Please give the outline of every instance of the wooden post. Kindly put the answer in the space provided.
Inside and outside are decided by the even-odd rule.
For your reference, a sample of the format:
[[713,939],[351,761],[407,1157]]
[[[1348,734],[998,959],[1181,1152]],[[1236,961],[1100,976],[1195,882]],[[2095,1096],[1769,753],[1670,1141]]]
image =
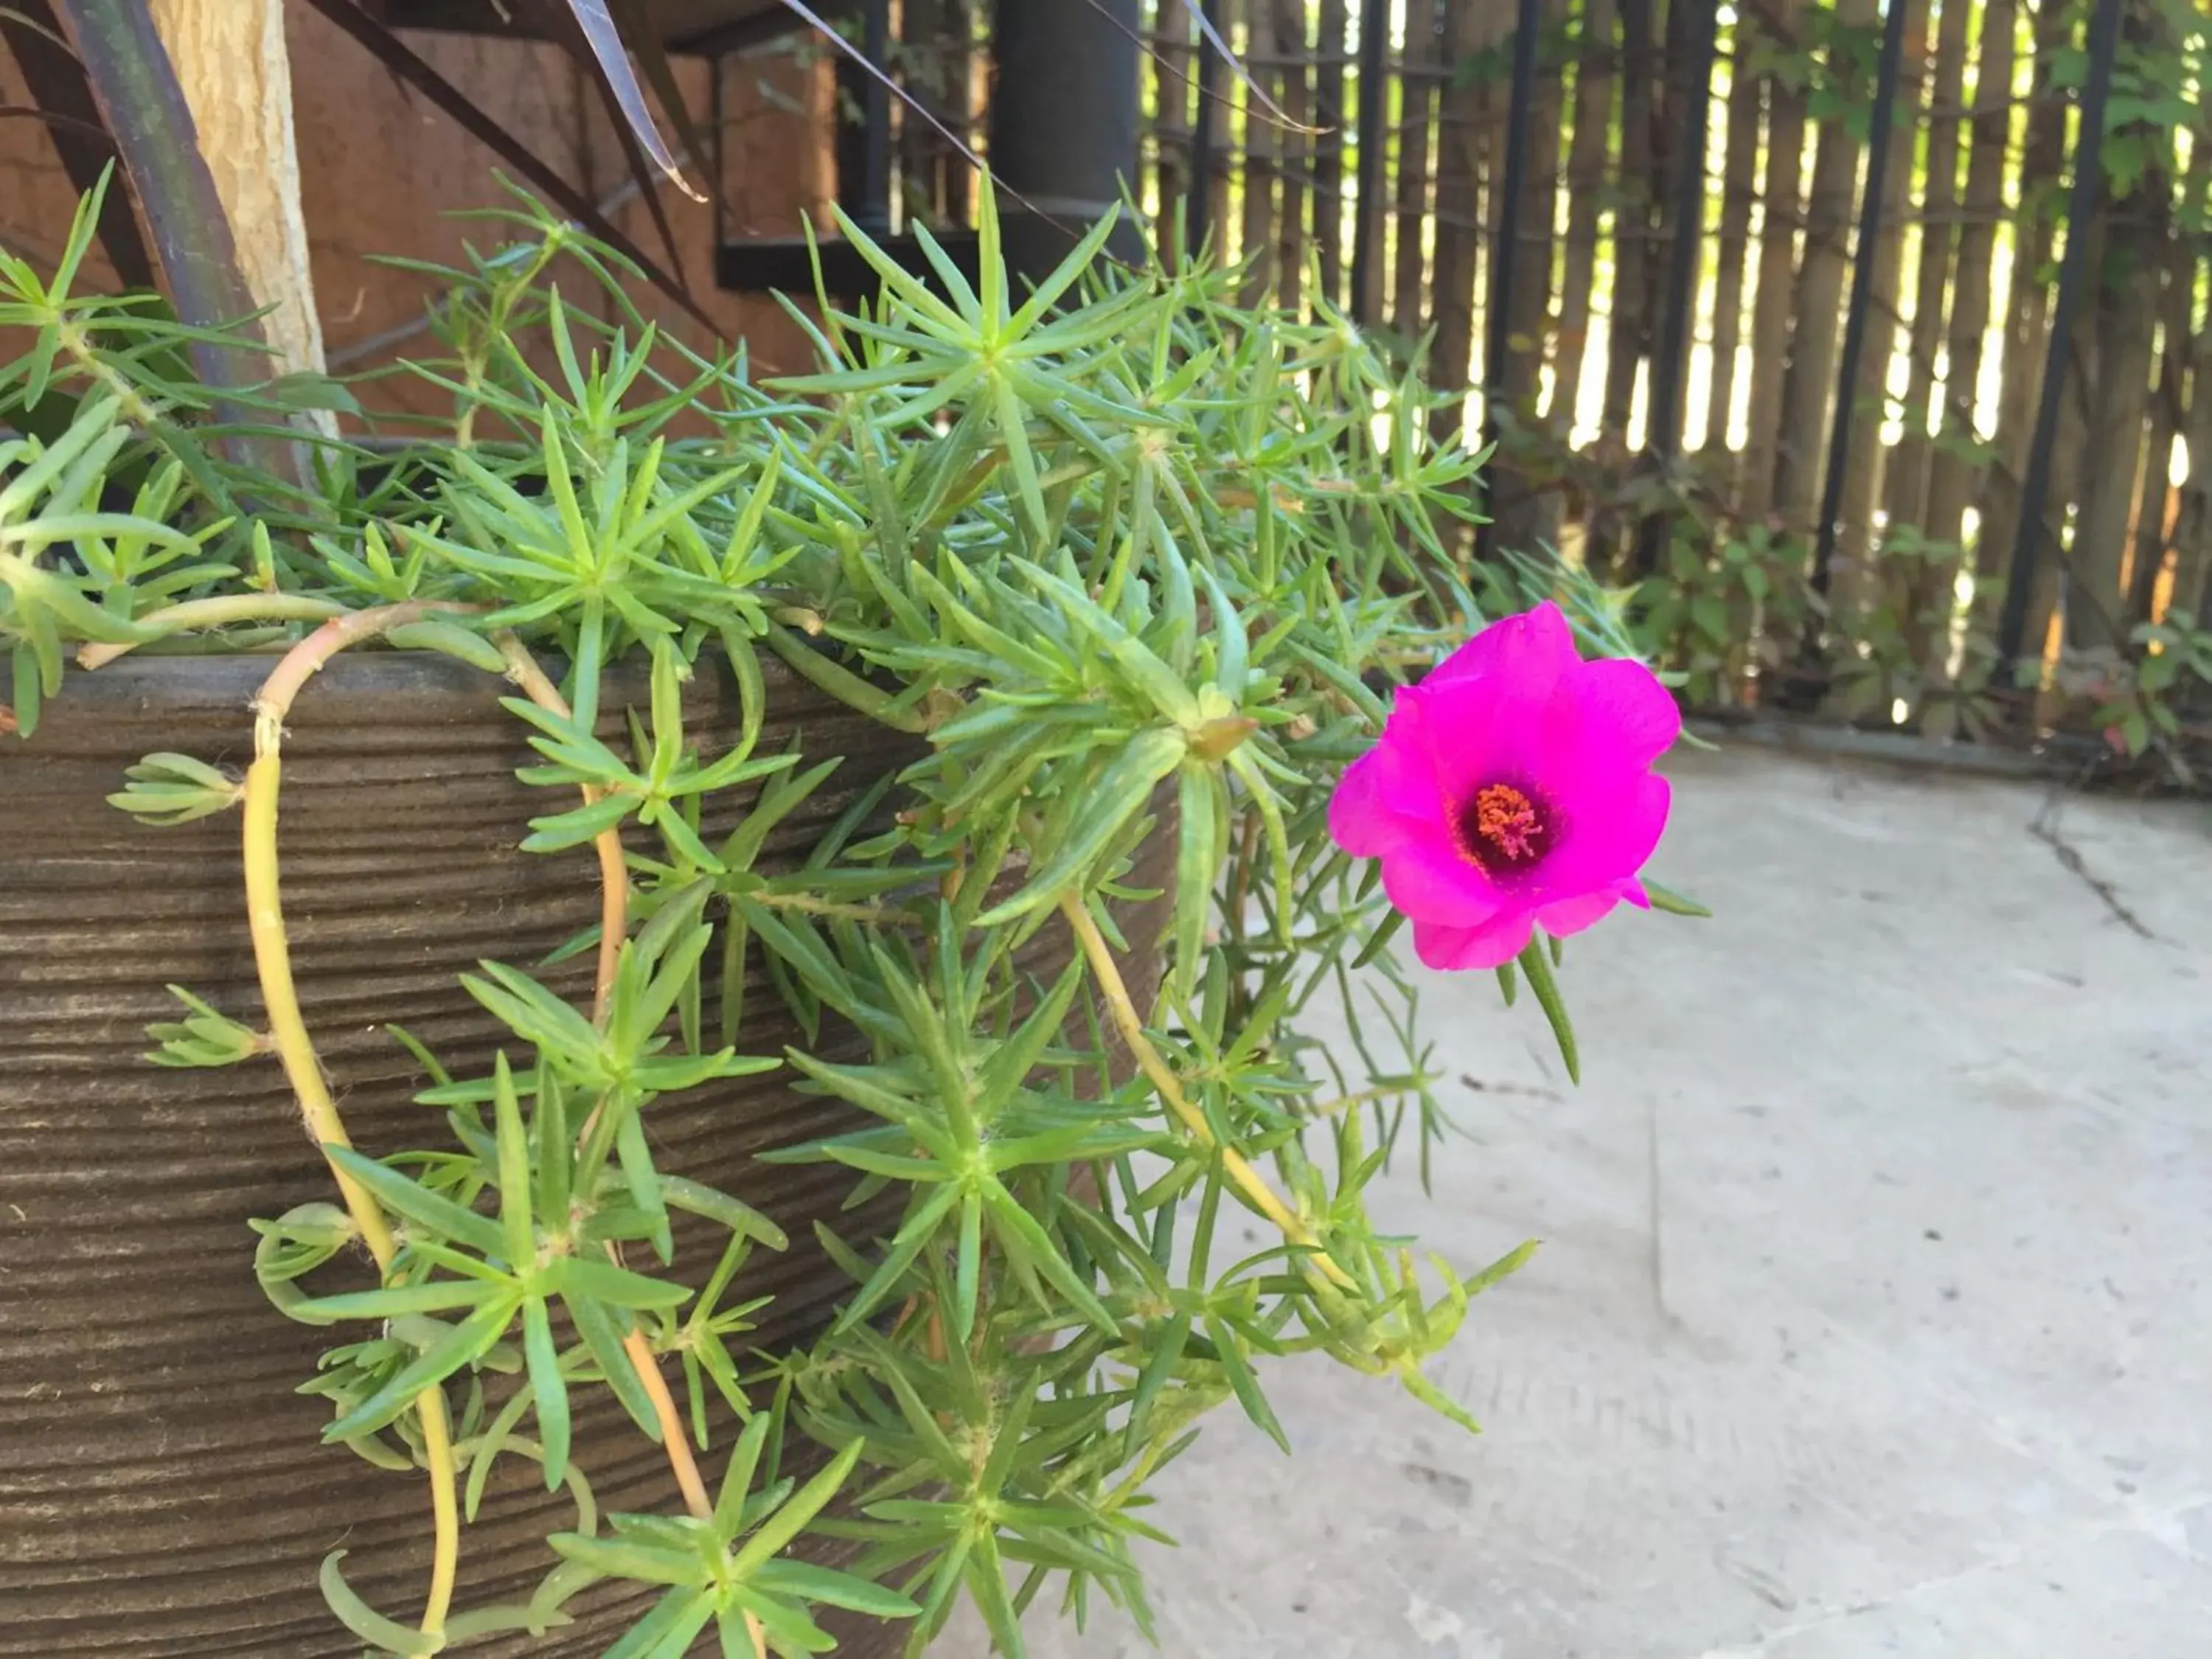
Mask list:
[[[1887,0],[1866,148],[1867,169],[1851,260],[1850,295],[1839,361],[1836,364],[1834,404],[1820,501],[1814,524],[1815,542],[1811,580],[1814,592],[1824,599],[1829,595],[1853,432],[1859,424],[1853,401],[1859,385],[1863,349],[1885,261],[1882,222],[1889,191],[1889,155],[1893,147],[1894,98],[1899,76],[1904,37],[1916,0]],[[1817,642],[1816,625],[1808,625],[1808,642]]]
[[[1944,127],[1931,126],[1919,296],[1916,300],[1913,370],[1917,388],[1932,382],[1936,353],[1928,293],[1937,281],[1948,307],[1945,374],[1935,409],[1916,389],[1911,406],[1912,424],[1895,460],[1902,478],[1891,495],[1890,522],[1918,525],[1927,548],[1917,572],[1900,574],[1909,654],[1930,684],[1946,680],[1964,509],[1969,499],[1975,470],[1960,440],[1974,438],[1980,368],[1990,313],[1991,266],[2006,168],[2016,15],[2012,0],[1991,0],[1979,13],[1981,36],[1972,104],[1964,104],[1948,147],[1938,143]],[[1946,0],[1939,43],[1936,106],[1963,101],[1965,42],[1953,39],[1953,0]],[[1954,155],[1962,132],[1968,148],[1967,184],[1957,232],[1955,264],[1948,280],[1936,278],[1936,265],[1948,254],[1939,216],[1956,199],[1954,174],[1942,167],[1942,155]],[[1939,431],[1954,441],[1938,449],[1933,437]],[[1958,4],[1960,25],[1971,8]]]
[[[1839,538],[1832,614],[1839,620],[1868,616],[1879,603],[1875,507],[1887,462],[1881,439],[1887,416],[1888,380],[1899,339],[1906,214],[1919,111],[1929,80],[1926,0],[1892,0],[1901,8],[1908,68],[1901,68],[1893,99],[1908,100],[1901,119],[1893,119],[1887,137],[1891,150],[1885,173],[1865,319],[1866,349],[1850,383],[1838,383],[1837,397],[1850,409],[1852,427],[1835,532]],[[1891,523],[1917,522],[1917,504],[1911,518]],[[1929,306],[1940,311],[1940,300],[1929,300]]]
[[[1832,399],[1837,392],[1838,321],[1843,312],[1850,250],[1851,207],[1863,145],[1840,108],[1820,123],[1808,201],[1803,252],[1797,276],[1795,326],[1784,387],[1773,500],[1777,509],[1792,530],[1816,530],[1814,507],[1822,486],[1821,457]],[[1852,77],[1852,46],[1845,35],[1829,52],[1829,70],[1853,101],[1869,90]],[[1876,0],[1839,0],[1836,21],[1847,29],[1860,28],[1877,20]]]
[[[1687,22],[1692,35],[1675,60],[1687,79],[1669,87],[1668,119],[1675,144],[1674,198],[1668,209],[1664,296],[1653,343],[1644,467],[1665,486],[1675,483],[1681,453],[1682,407],[1689,343],[1696,307],[1698,270],[1703,246],[1706,149],[1717,27],[1717,10],[1708,8]],[[1637,529],[1632,570],[1645,578],[1659,571],[1673,528],[1673,509],[1665,506],[1644,516]]]
[[[324,371],[324,351],[301,207],[283,0],[151,0],[152,16],[193,118],[202,153],[230,225],[239,264],[258,307],[270,308],[260,325],[272,356],[271,375]],[[317,410],[316,424],[334,432],[334,416]]]
[[1431,137],[1437,87],[1443,73],[1437,0],[1407,0],[1401,78],[1402,112],[1400,124],[1395,211],[1395,276],[1390,325],[1402,338],[1419,341],[1425,326],[1428,281],[1424,234],[1430,215]]
[[1613,303],[1607,326],[1607,364],[1601,416],[1601,453],[1626,459],[1638,371],[1650,348],[1654,209],[1663,187],[1652,137],[1654,96],[1658,68],[1653,38],[1654,0],[1621,0],[1621,82],[1620,165],[1616,174],[1618,198],[1613,217]]
[[1271,63],[1276,53],[1273,0],[1248,0],[1247,58],[1253,84],[1242,88],[1243,149],[1242,166],[1243,195],[1238,250],[1249,270],[1241,296],[1245,304],[1261,303],[1273,288],[1278,251],[1273,234],[1273,198],[1277,185],[1279,125],[1267,107],[1262,89],[1279,88],[1281,79]]
[[1547,416],[1558,432],[1571,435],[1575,430],[1596,282],[1596,252],[1608,178],[1608,137],[1617,74],[1613,61],[1616,15],[1615,0],[1587,0],[1583,14],[1582,43],[1576,66],[1572,130],[1565,166],[1569,206],[1565,242],[1553,390]]
[[[1509,409],[1525,427],[1536,430],[1542,393],[1541,380],[1551,325],[1555,222],[1559,171],[1565,88],[1563,75],[1545,70],[1540,57],[1545,6],[1539,0],[1522,5],[1516,34],[1524,28],[1535,42],[1525,61],[1516,37],[1516,63],[1528,62],[1534,77],[1526,121],[1524,173],[1514,199],[1509,229],[1497,246],[1513,272],[1492,337],[1501,347],[1494,362],[1486,360],[1485,377],[1500,408]],[[1534,553],[1539,542],[1556,540],[1561,495],[1555,490],[1533,495],[1526,477],[1516,480],[1509,500],[1500,497],[1499,544]],[[1564,444],[1571,434],[1564,427],[1555,435]]]
[[[1952,297],[1939,430],[1949,441],[1932,449],[1923,532],[1931,542],[1963,548],[1963,513],[1973,498],[1982,470],[1970,447],[1980,436],[1977,416],[1984,344],[1991,308],[1994,256],[1999,221],[2003,217],[2017,20],[2015,0],[1990,0],[1980,18],[1981,33],[1971,107],[1968,173]],[[1932,571],[1931,597],[1951,589],[1960,555],[1955,550],[1943,566]]]
[[1349,305],[1352,315],[1364,327],[1379,325],[1383,319],[1382,283],[1386,162],[1384,128],[1388,99],[1384,64],[1391,7],[1367,0],[1361,10],[1358,58],[1358,139],[1354,232]]
[[1760,82],[1747,61],[1746,47],[1753,37],[1741,11],[1734,25],[1726,120],[1724,175],[1713,301],[1712,343],[1704,424],[1693,450],[1714,453],[1726,468],[1730,418],[1739,381],[1739,356],[1747,266],[1760,144]]
[[[1998,673],[2008,672],[2032,639],[2028,630],[2037,568],[2049,534],[2044,515],[2066,374],[2067,343],[2090,266],[2088,231],[2103,184],[2100,172],[2105,110],[2115,57],[2122,9],[2121,0],[2099,0],[2091,21],[2086,77],[2080,96],[2081,121],[2073,157],[2067,234],[2036,416],[2021,493],[2009,569],[1996,636]],[[2094,604],[2102,595],[2084,596]]]
[[1280,61],[1279,106],[1289,120],[1279,135],[1277,149],[1282,179],[1277,236],[1275,273],[1277,304],[1293,317],[1301,313],[1306,250],[1305,215],[1315,136],[1307,130],[1311,109],[1310,95],[1311,65],[1307,29],[1307,10],[1302,0],[1255,0],[1255,4],[1273,4],[1274,49]]
[[1933,427],[1930,414],[1939,348],[1944,337],[1953,250],[1957,239],[1957,158],[1966,119],[1959,108],[1962,98],[1971,0],[1943,0],[1938,22],[1931,79],[1919,104],[1927,121],[1917,274],[1910,321],[1909,379],[1902,434],[1883,475],[1886,525],[1925,528]]
[[[1776,75],[1766,79],[1766,164],[1762,189],[1749,361],[1747,441],[1738,477],[1739,512],[1747,522],[1766,520],[1774,503],[1797,258],[1797,235],[1804,214],[1802,153],[1808,109],[1808,94]],[[1779,0],[1768,26],[1796,30],[1800,25],[1796,0]],[[1781,40],[1783,46],[1795,45],[1794,34]]]
[[1345,54],[1348,25],[1346,0],[1319,0],[1315,56],[1315,124],[1322,129],[1315,142],[1314,237],[1316,252],[1317,295],[1333,306],[1343,306],[1343,224],[1345,206]]
[[[2076,649],[2107,645],[2126,651],[2134,520],[2140,500],[2151,499],[2153,516],[2162,516],[2171,434],[2148,455],[2147,470],[2160,477],[2157,491],[2138,494],[2138,477],[2145,469],[2146,434],[2169,248],[2178,241],[2172,222],[2176,178],[2173,135],[2150,120],[2133,120],[2119,126],[2118,137],[2138,146],[2146,161],[2134,179],[2100,179],[2100,209],[2107,222],[2100,271],[2087,298],[2084,321],[2095,331],[2094,376],[2069,568],[2065,643]],[[2118,28],[2132,58],[2151,63],[2180,52],[2180,44],[2154,8],[2133,3],[2124,8]]]
[[[1977,612],[1993,623],[1998,611],[1992,598],[2005,571],[2020,519],[2021,487],[2038,388],[2038,368],[2045,353],[2051,290],[2048,271],[2055,245],[2056,202],[2064,177],[2069,95],[2056,83],[2055,68],[2075,47],[2074,16],[2065,8],[2029,7],[2033,24],[2033,88],[2012,198],[2018,204],[2013,229],[2010,281],[1999,317],[2002,333],[1997,419],[1994,436],[1995,464],[1983,471],[1974,564]],[[2040,652],[2045,634],[2031,624],[2025,629]],[[2048,623],[2048,593],[2037,604],[2038,621]]]
[[[2173,544],[2168,535],[2176,501],[2168,474],[2172,453],[2185,416],[2184,386],[2189,377],[2192,354],[2203,366],[2196,373],[2202,399],[2212,405],[2212,349],[2193,344],[2191,323],[2202,252],[2188,237],[2175,237],[2168,246],[2160,331],[2162,337],[2159,378],[2152,404],[2151,437],[2146,450],[2128,599],[2128,623],[2154,620],[2160,579]],[[2179,197],[2167,208],[2168,216],[2184,223],[2201,222],[2201,203],[2212,179],[2212,145],[2193,145]],[[2200,478],[2212,457],[2212,434],[2191,442],[2186,453]]]

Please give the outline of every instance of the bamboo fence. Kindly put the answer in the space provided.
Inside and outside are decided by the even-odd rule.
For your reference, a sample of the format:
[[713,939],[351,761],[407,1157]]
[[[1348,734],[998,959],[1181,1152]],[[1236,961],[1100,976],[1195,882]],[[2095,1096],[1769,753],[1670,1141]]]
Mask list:
[[[1203,226],[1212,258],[1245,264],[1291,307],[1332,307],[1423,356],[1431,383],[1469,393],[1446,417],[1499,446],[1488,475],[1491,546],[1559,552],[1620,585],[1751,538],[1815,596],[1820,649],[1865,655],[1879,635],[1931,686],[1954,674],[1975,638],[1995,663],[2120,653],[2136,624],[2205,607],[2212,570],[2212,132],[2204,87],[2208,17],[2191,0],[1206,0],[1242,70],[1206,47],[1182,0],[1150,3],[1143,203],[1164,222]],[[1806,662],[1794,636],[1757,655],[1770,665],[1723,688],[1723,699],[1773,696]],[[1740,625],[1800,628],[1777,612]]]

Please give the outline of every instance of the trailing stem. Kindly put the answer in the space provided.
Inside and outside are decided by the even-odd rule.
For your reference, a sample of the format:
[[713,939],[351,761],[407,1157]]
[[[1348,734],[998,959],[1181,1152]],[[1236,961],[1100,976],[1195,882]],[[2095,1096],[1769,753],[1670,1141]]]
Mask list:
[[[281,902],[276,831],[284,720],[305,683],[347,647],[441,612],[469,608],[432,602],[411,602],[344,614],[328,620],[283,658],[254,698],[254,757],[244,786],[242,853],[250,930],[271,1042],[294,1091],[308,1133],[325,1150],[351,1146],[299,1006]],[[434,1526],[432,1577],[420,1628],[427,1638],[441,1638],[452,1601],[458,1567],[459,1525],[455,1462],[442,1389],[433,1385],[416,1399],[431,1483]],[[388,1273],[397,1247],[391,1225],[374,1198],[333,1164],[331,1170],[354,1223],[382,1275]]]
[[1106,940],[1079,895],[1072,894],[1060,901],[1060,910],[1085,956],[1126,1046],[1171,1112],[1199,1144],[1217,1154],[1231,1180],[1260,1212],[1294,1243],[1311,1250],[1317,1269],[1342,1289],[1356,1289],[1355,1281],[1330,1257],[1310,1226],[1279,1199],[1239,1152],[1218,1141],[1203,1113],[1188,1099],[1176,1076],[1151,1042]]
[[[595,836],[593,844],[599,865],[602,886],[601,926],[598,952],[592,1018],[595,1024],[604,1023],[618,964],[620,948],[628,929],[629,884],[626,862],[618,830],[611,830]],[[528,650],[511,631],[501,630],[494,641],[507,663],[509,678],[538,707],[563,720],[570,717],[570,708]],[[586,805],[597,804],[603,792],[586,785],[580,792]]]
[[[672,1472],[691,1516],[702,1520],[712,1518],[713,1506],[658,1359],[642,1330],[634,1328],[624,1340],[624,1349],[653,1404]],[[605,830],[593,839],[602,878],[601,927],[593,1003],[593,1024],[605,1023],[628,926],[629,886],[626,861],[618,828]],[[524,645],[511,631],[501,631],[495,641],[508,667],[509,677],[537,706],[562,720],[571,716],[568,704]],[[600,799],[602,792],[586,786],[580,792],[587,805]],[[599,1111],[596,1106],[579,1137],[588,1139]],[[619,1261],[619,1251],[610,1243],[608,1255]]]
[[320,621],[345,617],[344,608],[335,601],[304,595],[243,593],[188,600],[149,613],[135,623],[142,635],[131,641],[88,642],[76,653],[80,667],[95,670],[150,642],[179,633],[216,629],[244,622]]

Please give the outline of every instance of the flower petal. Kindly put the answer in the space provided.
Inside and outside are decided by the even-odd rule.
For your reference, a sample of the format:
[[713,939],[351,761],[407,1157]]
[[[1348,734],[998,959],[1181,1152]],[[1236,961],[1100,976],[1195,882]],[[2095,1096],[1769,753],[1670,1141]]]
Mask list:
[[1547,744],[1545,716],[1556,681],[1539,684],[1496,677],[1460,678],[1437,686],[1425,684],[1411,694],[1419,697],[1419,742],[1441,797],[1437,810],[1441,815],[1446,801],[1463,801],[1485,784],[1507,780],[1540,788]]
[[1410,831],[1441,820],[1440,798],[1424,752],[1415,746],[1419,716],[1408,709],[1395,714],[1376,746],[1346,770],[1331,798],[1328,814],[1330,834],[1340,848],[1356,857],[1376,857],[1395,847]]
[[1630,659],[1607,659],[1581,664],[1562,678],[1562,689],[1578,708],[1583,743],[1601,746],[1609,759],[1628,766],[1646,767],[1675,741],[1682,727],[1681,714],[1675,700],[1647,666]]
[[[1491,624],[1414,687],[1401,690],[1376,747],[1347,770],[1329,805],[1331,836],[1349,854],[1382,860],[1382,881],[1393,905],[1413,921],[1417,954],[1434,969],[1498,967],[1524,950],[1536,925],[1557,937],[1582,932],[1625,901],[1648,908],[1650,899],[1636,875],[1662,836],[1672,798],[1668,783],[1648,769],[1680,732],[1680,714],[1671,696],[1644,665],[1627,661],[1583,662],[1559,608],[1549,603]],[[1522,788],[1553,819],[1558,841],[1522,872],[1494,878],[1464,854],[1455,838],[1454,821],[1479,789],[1493,783]]]
[[1671,788],[1664,777],[1648,773],[1608,800],[1583,799],[1573,805],[1564,839],[1534,873],[1528,891],[1529,899],[1553,903],[1597,890],[1619,890],[1619,884],[1637,874],[1653,853],[1665,829],[1671,801]]
[[1598,891],[1546,904],[1534,910],[1534,920],[1547,933],[1556,938],[1565,938],[1589,927],[1617,907],[1623,895],[1616,891]]
[[1490,922],[1504,902],[1496,887],[1477,866],[1458,854],[1449,840],[1432,830],[1407,837],[1382,856],[1382,885],[1393,905],[1412,920],[1457,927],[1477,927]]
[[1424,684],[1445,684],[1465,678],[1501,676],[1541,696],[1559,677],[1580,660],[1569,624],[1556,604],[1547,600],[1528,612],[1499,619],[1482,629],[1428,675]]
[[1495,968],[1514,959],[1527,947],[1532,935],[1533,918],[1524,908],[1501,912],[1492,922],[1482,927],[1464,928],[1415,921],[1413,930],[1416,955],[1429,968],[1448,970]]

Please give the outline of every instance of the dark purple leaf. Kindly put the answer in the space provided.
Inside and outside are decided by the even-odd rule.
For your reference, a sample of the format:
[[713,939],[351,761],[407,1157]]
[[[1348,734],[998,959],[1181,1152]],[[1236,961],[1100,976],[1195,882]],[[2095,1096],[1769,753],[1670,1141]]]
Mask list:
[[[10,0],[0,8],[0,39],[4,37],[38,111],[44,114],[56,150],[72,186],[80,196],[90,195],[118,149],[106,125],[82,65],[67,46],[50,0]],[[99,224],[99,238],[124,287],[149,292],[156,287],[156,276],[125,191],[115,190],[103,202]]]
[[[197,330],[243,329],[258,337],[258,325],[247,322],[258,308],[238,262],[227,215],[199,147],[193,118],[144,0],[61,0],[61,9],[94,99],[143,204],[174,311],[181,322]],[[210,389],[241,388],[267,378],[261,354],[196,339],[191,348],[196,371]]]

